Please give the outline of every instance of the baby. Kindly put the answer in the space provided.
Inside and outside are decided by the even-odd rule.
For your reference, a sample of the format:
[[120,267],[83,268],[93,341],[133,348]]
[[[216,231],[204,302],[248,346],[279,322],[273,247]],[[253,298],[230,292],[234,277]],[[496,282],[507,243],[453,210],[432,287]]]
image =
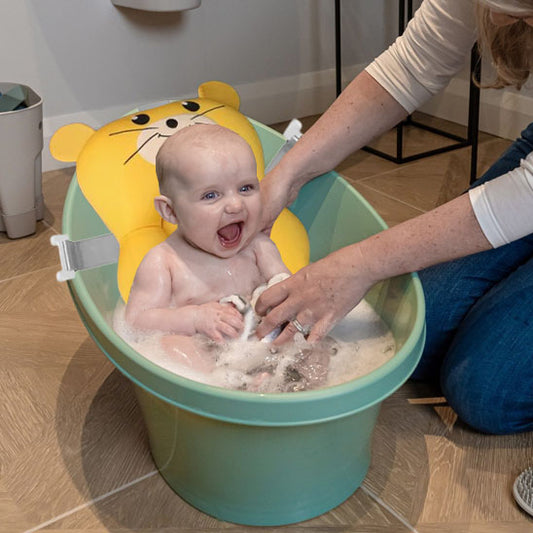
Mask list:
[[281,280],[289,274],[274,243],[260,230],[262,206],[254,154],[245,140],[232,131],[217,125],[198,124],[183,129],[167,139],[160,149],[156,159],[156,169],[161,195],[155,198],[155,207],[162,218],[178,227],[165,241],[150,250],[139,266],[131,290],[125,312],[126,323],[138,330],[163,332],[162,345],[185,364],[201,372],[209,372],[215,363],[196,335],[200,334],[218,343],[241,336],[245,326],[243,315],[254,290],[282,274]]

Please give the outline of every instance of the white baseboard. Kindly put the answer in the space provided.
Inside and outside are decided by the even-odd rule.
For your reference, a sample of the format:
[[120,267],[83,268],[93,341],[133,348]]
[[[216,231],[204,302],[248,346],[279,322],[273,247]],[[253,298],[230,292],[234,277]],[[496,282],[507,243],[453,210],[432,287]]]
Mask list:
[[[265,124],[280,122],[294,118],[322,113],[335,100],[335,69],[324,70],[234,86],[241,97],[241,111],[248,116]],[[533,122],[533,97],[522,95],[513,91],[482,90],[481,95],[480,120],[480,130],[508,139],[516,138],[524,127]],[[43,171],[51,170],[71,165],[56,161],[51,155],[48,147],[51,136],[61,126],[77,122],[85,123],[96,129],[133,109],[153,107],[170,101],[189,98],[194,95],[189,94],[153,102],[128,103],[123,105],[44,118]],[[435,97],[420,109],[426,113],[461,124],[467,124],[468,96],[469,83],[465,80],[457,78],[452,81],[444,92]],[[362,70],[363,64],[343,68],[343,80],[350,80]]]
[[[295,118],[323,113],[336,98],[335,69],[328,69],[323,71],[319,71],[258,82],[237,87],[242,103],[241,109],[246,115],[266,124],[271,124]],[[349,80],[362,70],[363,65],[357,65],[343,69],[343,79]]]
[[[326,70],[244,84],[235,86],[241,98],[241,111],[248,116],[266,125],[305,116],[321,113],[335,100],[335,69]],[[190,98],[195,95],[189,94],[151,102],[132,103],[100,109],[43,118],[44,145],[43,154],[43,172],[73,165],[70,163],[61,163],[52,157],[49,150],[50,139],[56,130],[65,125],[79,122],[84,123],[96,129],[134,109],[150,108],[174,100]],[[362,64],[343,69],[343,77],[347,80],[351,79],[363,68]]]
[[[514,140],[526,126],[533,122],[533,97],[521,94],[512,90],[504,90],[482,89],[480,96],[480,108],[479,129],[484,132],[504,138]],[[454,79],[445,90],[419,109],[431,115],[465,125],[468,119],[468,105],[469,83],[463,79]]]

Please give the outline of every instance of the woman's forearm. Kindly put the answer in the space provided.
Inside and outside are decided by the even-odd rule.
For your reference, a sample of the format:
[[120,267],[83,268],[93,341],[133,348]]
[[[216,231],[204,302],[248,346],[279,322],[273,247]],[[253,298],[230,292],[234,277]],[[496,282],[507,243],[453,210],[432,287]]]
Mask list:
[[338,98],[282,160],[279,165],[279,171],[291,176],[298,188],[311,179],[332,169],[350,154],[364,146],[374,138],[394,126],[407,115],[405,109],[364,70],[349,85]]
[[443,262],[493,248],[482,231],[476,218],[468,195],[465,194],[424,214],[375,235],[358,244],[359,250],[370,276],[374,277],[373,281],[379,281],[393,276],[415,271]]
[[282,159],[261,183],[261,190],[264,201],[263,222],[264,229],[269,231],[280,212],[295,200],[301,187],[312,179],[333,169],[350,154],[364,146],[375,137],[391,128],[407,115],[405,109],[378,83],[364,70],[350,84],[330,107]]

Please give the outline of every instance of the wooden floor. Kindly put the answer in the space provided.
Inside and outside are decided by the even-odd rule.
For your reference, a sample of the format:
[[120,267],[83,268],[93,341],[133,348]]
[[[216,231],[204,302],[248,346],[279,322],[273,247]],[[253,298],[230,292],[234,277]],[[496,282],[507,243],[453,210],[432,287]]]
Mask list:
[[[388,532],[518,533],[533,532],[533,521],[516,506],[510,492],[516,474],[533,462],[533,434],[499,437],[477,434],[463,425],[445,402],[427,387],[409,382],[384,402],[373,440],[371,468],[361,488],[343,504],[327,514],[304,523],[281,528],[250,528],[217,521],[184,503],[157,474],[149,452],[145,429],[129,383],[102,355],[81,324],[65,284],[57,283],[58,257],[48,238],[61,231],[62,206],[73,168],[44,174],[46,215],[33,236],[13,241],[0,232],[0,533],[44,530],[49,532],[204,532],[285,531],[293,533]],[[460,193],[468,184],[469,148],[399,166],[362,151],[350,157],[338,168],[391,225],[422,213]],[[479,159],[481,172],[510,143],[481,134]],[[418,129],[407,133],[409,153],[448,142]],[[392,150],[395,141],[390,134],[380,141],[380,147]]]

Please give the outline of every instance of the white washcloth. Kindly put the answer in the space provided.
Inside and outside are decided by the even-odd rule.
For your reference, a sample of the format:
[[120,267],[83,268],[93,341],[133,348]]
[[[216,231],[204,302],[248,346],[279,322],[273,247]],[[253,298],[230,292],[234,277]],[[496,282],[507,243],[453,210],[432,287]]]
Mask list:
[[[243,341],[248,340],[250,336],[254,334],[257,326],[260,320],[259,316],[255,312],[255,305],[259,297],[267,288],[288,278],[289,274],[283,272],[275,275],[265,284],[259,286],[253,291],[250,302],[240,295],[236,294],[227,296],[219,300],[220,303],[232,303],[244,317],[244,328],[242,333],[238,340]],[[272,342],[279,334],[282,329],[278,327],[263,338],[261,342]]]

